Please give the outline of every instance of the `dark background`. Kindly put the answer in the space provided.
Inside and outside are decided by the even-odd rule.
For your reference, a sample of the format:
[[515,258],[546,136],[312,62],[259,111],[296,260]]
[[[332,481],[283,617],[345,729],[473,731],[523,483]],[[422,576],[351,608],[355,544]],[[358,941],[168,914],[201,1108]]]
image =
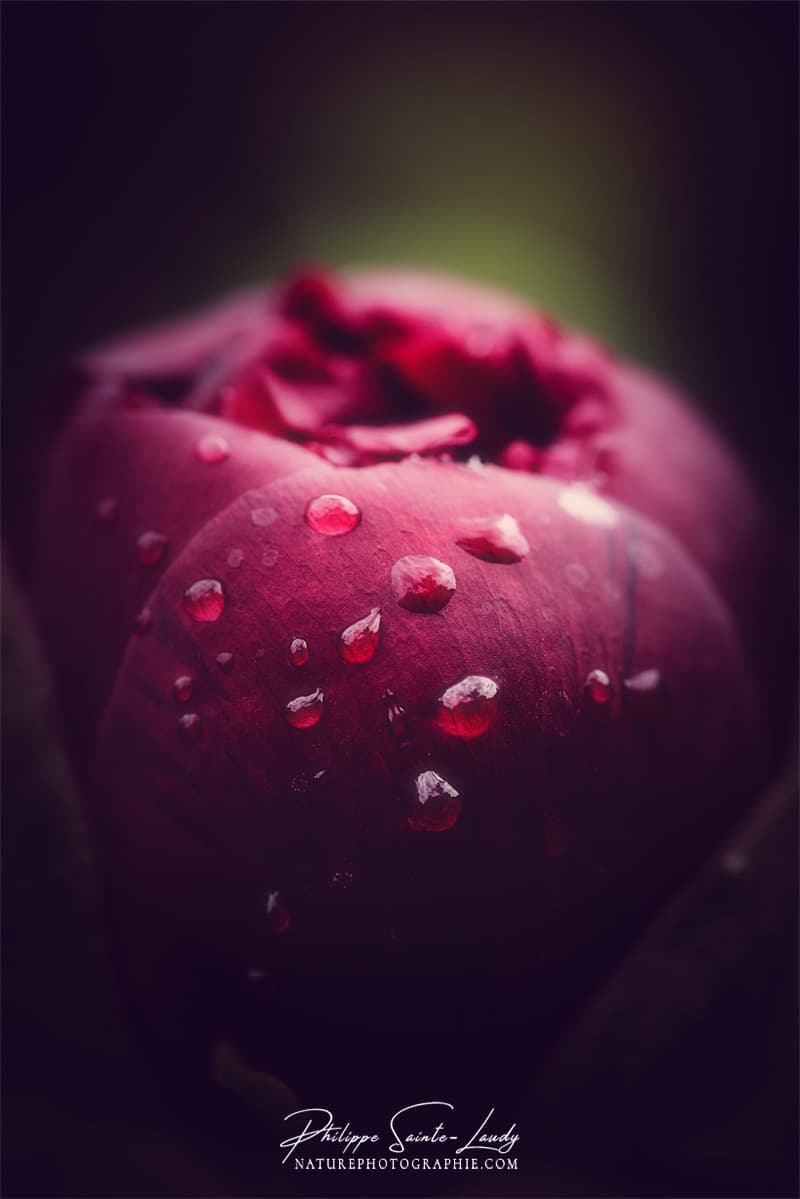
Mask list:
[[683,382],[727,429],[791,520],[794,516],[796,478],[798,9],[793,3],[529,4],[10,3],[3,5],[4,360],[5,492],[14,507],[31,503],[28,448],[40,438],[42,382],[68,351],[108,334],[188,308],[231,286],[284,271],[299,262],[389,260],[436,265],[517,288]]

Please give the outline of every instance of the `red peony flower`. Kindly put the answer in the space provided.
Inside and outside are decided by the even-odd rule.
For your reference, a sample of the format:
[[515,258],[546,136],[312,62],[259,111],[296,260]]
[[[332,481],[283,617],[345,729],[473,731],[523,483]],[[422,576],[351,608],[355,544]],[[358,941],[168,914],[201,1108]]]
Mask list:
[[[232,299],[203,316],[92,351],[73,365],[66,391],[73,412],[56,450],[43,510],[35,596],[55,669],[64,727],[87,790],[117,957],[138,1009],[173,1047],[228,1035],[296,1087],[349,1087],[355,1072],[413,1079],[507,1069],[483,1029],[496,1017],[534,1049],[545,1044],[591,982],[738,815],[765,774],[759,692],[773,652],[757,593],[769,577],[762,511],[738,465],[690,407],[663,383],[509,296],[417,273],[364,272],[335,280],[316,273]],[[391,1040],[391,1063],[363,1049],[378,1030]]]

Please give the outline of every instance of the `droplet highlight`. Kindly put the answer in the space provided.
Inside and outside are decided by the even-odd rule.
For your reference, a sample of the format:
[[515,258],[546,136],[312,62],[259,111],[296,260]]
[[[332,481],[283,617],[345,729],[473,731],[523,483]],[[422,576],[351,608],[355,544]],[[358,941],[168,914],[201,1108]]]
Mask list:
[[291,641],[288,655],[290,664],[297,668],[300,668],[306,665],[310,656],[309,646],[306,640],[302,638],[296,638]]
[[218,668],[225,673],[229,673],[233,670],[234,664],[234,656],[232,652],[224,651],[217,655],[215,660]]
[[287,704],[285,710],[286,719],[294,729],[306,729],[316,726],[322,718],[324,702],[324,692],[318,687],[313,693],[297,697]]
[[196,455],[201,462],[211,464],[220,463],[226,460],[230,455],[230,446],[226,438],[220,434],[210,432],[199,440],[196,447]]
[[439,696],[437,703],[437,723],[440,728],[451,735],[465,740],[474,739],[486,733],[496,721],[498,710],[498,685],[493,679],[484,676],[470,675],[449,687]]
[[636,693],[649,693],[658,689],[661,685],[662,677],[659,670],[651,668],[640,672],[633,676],[624,680],[624,686],[628,691]]
[[410,743],[410,734],[407,716],[404,708],[398,703],[394,692],[388,689],[383,692],[382,698],[386,706],[388,728],[391,735],[404,744]]
[[217,621],[224,610],[225,602],[224,592],[221,582],[215,579],[205,578],[197,581],[188,588],[184,594],[184,607],[191,618],[200,623],[208,623]]
[[189,675],[180,675],[174,681],[172,691],[175,701],[179,703],[186,703],[191,699],[193,691],[194,681]]
[[200,716],[196,713],[187,713],[178,718],[178,729],[179,735],[182,741],[187,744],[193,744],[197,742],[202,734],[202,722]]
[[601,669],[594,669],[586,675],[584,687],[586,697],[592,704],[599,705],[607,704],[611,700],[613,691],[611,681],[607,673]]
[[251,510],[251,523],[257,527],[264,528],[271,526],[278,519],[278,513],[276,509],[271,507],[262,507]]
[[381,614],[380,607],[375,607],[367,615],[349,626],[339,636],[339,653],[344,661],[354,664],[366,664],[373,659],[380,643]]
[[143,607],[134,619],[133,626],[134,633],[138,636],[144,636],[152,629],[153,617],[152,610],[148,607]]
[[232,548],[227,557],[227,564],[232,568],[236,569],[241,566],[244,558],[244,552],[239,548]]
[[520,562],[529,553],[530,547],[515,518],[506,512],[501,515],[471,518],[465,518],[458,522],[456,543],[472,555],[484,561],[500,564],[514,564]]
[[461,802],[459,792],[437,772],[429,770],[418,775],[415,781],[415,798],[413,810],[408,817],[408,825],[413,831],[430,832],[448,831],[457,822],[461,809]]
[[435,613],[441,611],[449,602],[456,589],[456,578],[450,566],[432,557],[411,555],[400,559],[392,566],[391,579],[394,593],[400,606],[415,613]]
[[153,531],[146,531],[137,538],[137,554],[140,565],[151,566],[158,564],[164,556],[168,543],[168,538],[163,534]]
[[361,519],[361,512],[355,504],[344,496],[329,494],[325,494],[312,499],[308,504],[305,511],[305,520],[309,527],[318,533],[328,536],[340,536],[348,533],[357,527]]
[[575,485],[561,489],[558,498],[559,507],[570,516],[586,524],[608,528],[614,527],[619,522],[619,513],[613,505],[584,486]]
[[273,935],[282,935],[290,929],[290,917],[288,909],[282,897],[278,891],[268,892],[264,907],[269,929]]

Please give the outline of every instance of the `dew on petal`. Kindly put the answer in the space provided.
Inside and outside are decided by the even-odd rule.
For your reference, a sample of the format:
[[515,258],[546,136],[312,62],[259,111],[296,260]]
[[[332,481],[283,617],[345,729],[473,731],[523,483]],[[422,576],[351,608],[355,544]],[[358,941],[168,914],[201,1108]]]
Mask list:
[[629,691],[637,693],[647,693],[652,692],[658,689],[661,683],[661,674],[659,670],[651,668],[640,672],[633,676],[624,680],[624,687]]
[[388,727],[391,734],[402,743],[408,744],[410,740],[410,734],[405,710],[397,701],[395,693],[386,688],[382,697],[386,706]]
[[294,638],[291,643],[289,649],[289,662],[295,667],[300,668],[306,665],[310,657],[310,653],[307,641],[302,638]]
[[415,831],[434,832],[446,831],[455,824],[460,814],[461,804],[459,793],[451,784],[435,771],[427,770],[418,775],[415,781],[415,797],[413,810],[408,818],[409,827]]
[[305,520],[309,527],[318,533],[329,536],[339,536],[351,532],[361,521],[361,512],[351,500],[339,495],[325,494],[310,500],[305,511]]
[[114,523],[118,514],[119,503],[117,497],[106,497],[98,502],[95,510],[97,523],[102,527],[107,527]]
[[198,741],[202,733],[202,724],[200,716],[196,713],[187,713],[178,718],[178,729],[179,735],[182,741],[187,744],[193,744]]
[[276,546],[268,546],[262,553],[261,560],[262,564],[267,567],[272,567],[277,563],[279,556],[279,552]]
[[381,614],[379,607],[375,607],[364,617],[350,625],[339,635],[339,653],[344,661],[354,664],[366,664],[373,659],[378,648],[380,640]]
[[297,729],[307,729],[315,726],[320,722],[323,712],[324,692],[318,687],[313,693],[297,697],[287,703],[285,710],[286,718],[290,725]]
[[278,519],[278,513],[276,509],[272,507],[261,507],[251,510],[251,521],[256,527],[265,528],[270,526]]
[[608,703],[612,697],[612,686],[611,681],[607,673],[601,669],[594,669],[587,674],[584,686],[587,699],[593,704],[600,705]]
[[332,888],[340,892],[348,890],[351,886],[353,881],[353,872],[348,867],[340,870],[335,871],[331,879],[331,884]]
[[235,569],[241,567],[244,557],[244,552],[239,548],[232,548],[227,557],[227,562],[229,566]]
[[193,691],[194,680],[188,675],[182,675],[177,677],[174,681],[172,690],[175,701],[179,703],[186,703],[191,699]]
[[140,564],[147,566],[155,565],[162,560],[168,544],[168,538],[164,535],[154,531],[146,531],[137,538],[137,554]]
[[234,656],[232,652],[224,651],[218,654],[215,659],[217,667],[225,673],[229,673],[232,671],[234,664]]
[[286,933],[290,926],[290,915],[281,894],[276,890],[268,893],[264,905],[264,909],[269,929],[273,935],[280,935]]
[[486,733],[495,722],[498,710],[498,685],[493,679],[483,676],[469,675],[446,689],[437,699],[437,723],[441,729],[452,735],[466,740],[478,737]]
[[134,619],[133,628],[134,633],[139,636],[144,636],[152,629],[153,617],[152,611],[149,607],[145,606],[140,611]]
[[584,587],[588,582],[590,577],[588,569],[580,563],[568,563],[564,568],[564,575],[568,583],[575,587]]
[[419,613],[435,613],[444,608],[456,590],[456,578],[450,566],[432,557],[411,555],[401,558],[393,565],[391,575],[393,590],[399,605],[408,610]]
[[570,516],[586,524],[608,528],[614,527],[619,522],[619,513],[613,505],[584,486],[575,485],[561,489],[558,498],[559,507]]
[[456,543],[471,554],[484,561],[501,564],[512,564],[520,562],[529,552],[530,547],[515,518],[507,513],[500,515],[483,517],[465,518],[458,522]]
[[222,584],[216,579],[205,578],[197,581],[188,588],[184,594],[184,606],[188,614],[196,621],[202,623],[207,623],[217,621],[224,610],[225,600]]
[[220,434],[210,433],[202,437],[198,442],[196,448],[196,455],[201,462],[212,464],[225,461],[230,456],[230,446],[226,438]]

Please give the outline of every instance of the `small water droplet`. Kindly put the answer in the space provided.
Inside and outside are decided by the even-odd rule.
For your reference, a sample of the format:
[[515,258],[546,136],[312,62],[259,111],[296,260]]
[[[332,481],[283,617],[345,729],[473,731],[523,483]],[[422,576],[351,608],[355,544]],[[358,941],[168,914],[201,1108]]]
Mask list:
[[600,705],[608,703],[612,697],[612,686],[611,681],[607,673],[600,669],[594,669],[587,674],[584,685],[587,698],[594,704]]
[[306,775],[299,775],[292,778],[290,782],[290,790],[296,794],[303,794],[307,792],[310,785],[310,781]]
[[235,569],[240,567],[243,561],[244,557],[243,551],[239,548],[234,548],[230,550],[227,558],[227,562],[229,566]]
[[226,673],[230,673],[234,666],[234,656],[232,652],[224,651],[217,655],[215,660],[219,669]]
[[219,463],[226,460],[230,454],[230,445],[225,437],[216,433],[209,433],[202,437],[196,445],[196,454],[199,460],[205,463]]
[[139,562],[143,565],[148,566],[156,565],[163,557],[168,544],[167,537],[157,532],[151,531],[146,531],[137,538],[137,553]]
[[401,558],[393,565],[391,575],[393,591],[400,606],[408,610],[419,613],[435,613],[445,607],[456,590],[456,578],[450,566],[432,557],[411,555]]
[[197,581],[188,588],[184,594],[184,605],[187,612],[195,621],[203,623],[213,622],[219,619],[224,609],[225,601],[222,584],[216,579],[205,578]]
[[310,656],[308,644],[303,638],[296,638],[292,640],[289,649],[289,660],[292,665],[298,668],[305,666],[308,661]]
[[263,550],[261,560],[262,564],[267,567],[272,567],[277,563],[279,556],[279,550],[274,546],[270,546]]
[[181,703],[188,702],[192,697],[194,681],[189,675],[181,675],[174,680],[173,687],[173,696],[176,702]]
[[402,743],[407,744],[411,741],[405,709],[397,703],[395,693],[388,689],[383,692],[382,697],[386,705],[387,713],[387,720],[390,733]]
[[271,507],[262,507],[251,510],[251,522],[256,526],[262,528],[270,527],[278,518],[278,513],[276,509]]
[[198,741],[202,733],[202,724],[200,716],[195,713],[187,713],[178,718],[178,729],[179,735],[182,741],[187,744],[193,744]]
[[644,578],[654,580],[660,578],[664,570],[663,560],[658,552],[649,544],[645,542],[632,542],[628,548],[629,557],[636,567],[639,574]]
[[408,818],[409,827],[415,831],[435,832],[446,831],[456,823],[461,810],[461,802],[459,793],[454,787],[435,771],[429,770],[418,775],[415,781],[415,799],[413,811]]
[[337,870],[333,875],[331,881],[331,887],[338,891],[345,891],[349,889],[353,882],[353,873],[351,868],[346,868],[341,870]]
[[381,615],[380,608],[375,607],[367,615],[349,626],[339,636],[339,653],[343,660],[355,664],[364,664],[370,662],[374,657],[379,645],[380,637]]
[[95,509],[97,522],[101,527],[108,527],[113,524],[116,519],[118,512],[118,499],[115,497],[106,497],[98,502]]
[[661,674],[659,670],[650,668],[640,672],[633,676],[624,680],[624,687],[629,691],[640,693],[646,693],[655,691],[661,685]]
[[580,563],[571,563],[564,567],[564,574],[567,582],[576,587],[584,587],[588,582],[590,577],[588,569]]
[[323,769],[314,774],[314,780],[319,781],[327,775],[327,770]]
[[485,464],[479,455],[475,454],[470,456],[464,464],[465,468],[477,473],[482,473],[485,469]]
[[449,687],[438,698],[437,722],[440,728],[452,735],[464,739],[473,739],[486,733],[496,720],[498,708],[498,685],[493,679],[483,676],[470,675]]
[[265,911],[270,931],[275,935],[280,935],[286,933],[290,926],[290,916],[282,897],[278,891],[273,891],[268,893],[265,903]]
[[149,632],[152,626],[153,617],[151,608],[144,606],[134,619],[133,630],[136,635],[143,636]]
[[314,692],[307,695],[299,696],[287,703],[285,710],[286,717],[290,725],[297,729],[306,729],[316,726],[321,719],[323,713],[324,699],[324,692],[318,687]]
[[458,522],[456,543],[474,556],[484,561],[501,564],[512,564],[520,562],[529,552],[530,547],[515,518],[508,513],[500,515],[462,519]]
[[361,521],[361,512],[351,500],[339,495],[325,494],[312,499],[308,504],[305,511],[305,519],[310,528],[318,533],[329,536],[339,536],[351,532]]
[[584,486],[574,485],[561,489],[558,498],[558,504],[563,511],[574,518],[590,525],[609,528],[613,527],[619,522],[619,514],[612,504]]

